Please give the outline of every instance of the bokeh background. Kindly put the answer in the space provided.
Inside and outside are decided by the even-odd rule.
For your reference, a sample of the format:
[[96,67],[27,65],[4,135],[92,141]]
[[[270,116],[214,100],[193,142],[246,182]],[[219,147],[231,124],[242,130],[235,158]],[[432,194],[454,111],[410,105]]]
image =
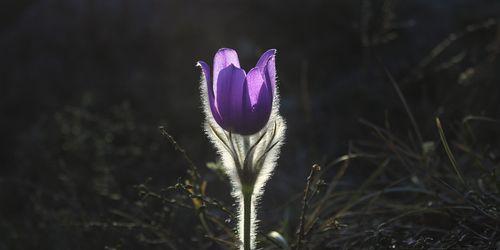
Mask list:
[[[468,115],[500,118],[500,66],[498,57],[500,50],[500,2],[496,0],[444,0],[440,1],[356,0],[335,1],[329,0],[250,1],[134,0],[5,0],[0,2],[0,249],[169,249],[173,246],[147,241],[148,235],[135,228],[111,224],[126,217],[123,211],[133,215],[154,214],[160,211],[137,206],[140,199],[136,186],[145,183],[158,190],[173,184],[186,177],[187,163],[157,128],[163,125],[193,160],[208,183],[206,192],[231,205],[230,187],[216,172],[206,166],[206,162],[217,162],[216,154],[203,133],[199,86],[200,71],[195,66],[197,59],[211,62],[214,54],[221,46],[237,49],[243,68],[250,69],[265,49],[276,48],[282,114],[288,123],[287,139],[276,172],[267,186],[260,216],[263,230],[271,230],[285,216],[296,216],[301,206],[284,211],[282,204],[301,192],[312,164],[328,162],[347,152],[350,142],[372,138],[372,130],[359,121],[363,120],[382,126],[389,124],[395,134],[415,139],[413,128],[402,103],[384,68],[393,75],[415,117],[424,141],[439,141],[434,117],[439,116],[450,125]],[[194,219],[168,222],[184,238],[183,247],[189,248],[192,233],[196,214],[190,210]],[[353,185],[367,176],[371,170],[360,165],[346,173],[345,182]],[[498,151],[498,133],[483,136],[484,143]],[[486,129],[498,132],[494,123]]]

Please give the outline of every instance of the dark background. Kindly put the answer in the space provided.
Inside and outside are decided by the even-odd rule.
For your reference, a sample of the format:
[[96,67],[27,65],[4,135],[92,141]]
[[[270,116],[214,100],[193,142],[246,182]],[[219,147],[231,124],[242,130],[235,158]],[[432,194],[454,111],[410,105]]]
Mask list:
[[[266,190],[262,217],[271,219],[261,226],[268,230],[281,214],[272,209],[302,190],[311,164],[325,162],[345,153],[349,141],[369,136],[371,131],[359,123],[360,117],[378,125],[390,120],[394,133],[407,136],[412,128],[400,99],[384,72],[384,66],[394,75],[423,133],[424,140],[436,140],[435,115],[449,121],[469,115],[499,116],[500,69],[497,57],[500,49],[500,0],[399,1],[395,0],[223,1],[43,0],[7,1],[0,2],[0,249],[102,249],[106,246],[128,249],[140,247],[121,230],[94,228],[83,224],[111,219],[108,211],[130,207],[138,198],[134,186],[149,180],[150,185],[159,188],[174,184],[179,177],[186,176],[187,167],[182,157],[159,132],[158,126],[163,125],[186,150],[209,182],[208,192],[231,205],[230,187],[204,165],[216,160],[216,154],[203,133],[199,86],[200,71],[194,66],[197,59],[211,62],[214,54],[221,46],[237,49],[244,69],[250,69],[265,49],[276,48],[282,114],[288,123],[287,138],[278,167]],[[368,173],[359,169],[349,174],[348,180],[362,179]],[[189,232],[190,223],[178,224],[179,230]],[[498,145],[497,137],[485,137],[489,144]]]

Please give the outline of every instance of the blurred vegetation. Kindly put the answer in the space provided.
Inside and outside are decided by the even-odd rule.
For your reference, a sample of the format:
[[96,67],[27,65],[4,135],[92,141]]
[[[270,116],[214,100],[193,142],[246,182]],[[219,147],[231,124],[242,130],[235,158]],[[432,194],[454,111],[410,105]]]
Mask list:
[[193,65],[197,59],[209,60],[219,47],[232,47],[239,51],[243,66],[248,68],[266,48],[278,48],[278,69],[283,114],[289,125],[287,140],[277,170],[268,184],[261,204],[259,247],[269,249],[491,249],[500,248],[500,64],[500,2],[491,0],[418,1],[377,0],[339,1],[236,2],[232,1],[153,1],[33,0],[29,1],[5,1],[0,4],[0,165],[0,249],[234,249],[234,205],[226,178],[220,171],[215,152],[204,137],[198,90],[199,74]]

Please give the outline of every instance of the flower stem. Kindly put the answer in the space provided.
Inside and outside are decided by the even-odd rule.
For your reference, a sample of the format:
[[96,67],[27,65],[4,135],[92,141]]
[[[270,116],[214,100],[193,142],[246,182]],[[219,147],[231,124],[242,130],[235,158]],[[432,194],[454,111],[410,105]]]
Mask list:
[[253,188],[244,188],[243,191],[243,245],[243,250],[252,250],[251,245],[252,247],[251,240],[251,230],[252,226],[251,223],[252,223],[251,219],[252,211],[251,212],[252,202]]

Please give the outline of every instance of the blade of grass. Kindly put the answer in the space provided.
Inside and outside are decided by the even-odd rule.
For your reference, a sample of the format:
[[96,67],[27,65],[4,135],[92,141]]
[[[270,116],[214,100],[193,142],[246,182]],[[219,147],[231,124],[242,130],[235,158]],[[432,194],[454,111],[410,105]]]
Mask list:
[[362,193],[376,178],[382,174],[386,167],[390,162],[390,158],[388,158],[383,161],[361,186],[358,190],[344,207],[339,211],[335,214],[334,218],[336,218],[340,217],[351,208],[355,205],[356,205]]
[[[421,134],[420,129],[413,115],[403,94],[396,81],[385,65],[382,62],[381,64],[383,68],[385,73],[389,79],[394,88],[402,103],[405,109],[413,127],[417,136],[419,142],[420,148],[419,146],[420,150],[423,143],[423,139]],[[378,60],[381,62],[380,59]]]
[[448,157],[450,161],[455,172],[463,185],[465,185],[465,182],[461,173],[459,169],[458,168],[454,155],[453,155],[449,146],[446,139],[440,120],[437,116],[436,119],[436,123],[441,141]]

